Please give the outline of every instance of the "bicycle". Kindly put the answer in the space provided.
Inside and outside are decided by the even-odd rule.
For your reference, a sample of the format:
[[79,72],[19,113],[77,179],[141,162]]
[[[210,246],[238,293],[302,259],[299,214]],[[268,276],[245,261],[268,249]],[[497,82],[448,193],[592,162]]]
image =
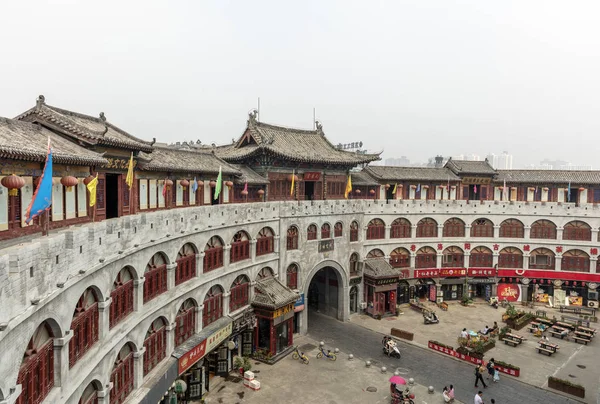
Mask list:
[[309,364],[309,360],[308,356],[304,354],[305,353],[299,351],[297,346],[296,346],[292,355],[292,357],[295,361],[296,360],[300,359],[303,363],[307,365]]
[[328,349],[326,353],[323,347],[319,347],[320,352],[318,353],[317,353],[316,357],[319,359],[323,357],[324,356],[333,361],[335,361],[337,358],[335,353],[333,353],[329,350]]

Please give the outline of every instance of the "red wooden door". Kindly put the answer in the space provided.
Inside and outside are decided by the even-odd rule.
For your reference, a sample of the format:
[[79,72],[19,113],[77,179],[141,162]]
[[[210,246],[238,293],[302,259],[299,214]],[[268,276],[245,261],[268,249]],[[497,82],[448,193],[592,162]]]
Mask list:
[[96,210],[96,221],[106,220],[106,179],[104,173],[98,173],[97,195],[95,208]]
[[319,182],[315,182],[314,192],[313,196],[313,200],[322,200],[323,198],[323,182],[321,181],[317,181]]

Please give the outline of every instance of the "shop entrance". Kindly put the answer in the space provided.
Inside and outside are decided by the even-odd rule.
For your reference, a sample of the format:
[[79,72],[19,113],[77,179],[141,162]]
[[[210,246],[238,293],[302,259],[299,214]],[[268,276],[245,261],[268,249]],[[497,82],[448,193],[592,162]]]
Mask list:
[[314,198],[315,182],[313,181],[308,181],[304,182],[304,199],[307,200],[313,200]]
[[105,174],[105,183],[106,205],[106,219],[115,218],[119,217],[120,195],[120,191],[119,187],[121,175],[117,174]]

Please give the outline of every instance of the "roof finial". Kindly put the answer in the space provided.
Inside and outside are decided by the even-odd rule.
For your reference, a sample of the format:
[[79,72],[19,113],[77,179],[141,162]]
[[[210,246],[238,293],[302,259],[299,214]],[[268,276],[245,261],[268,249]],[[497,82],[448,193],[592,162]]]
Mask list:
[[45,104],[45,99],[44,95],[39,95],[36,101],[36,105],[38,108],[42,106],[41,105]]
[[317,132],[321,132],[322,134],[322,126],[321,122],[317,121],[315,121],[316,128]]
[[104,112],[100,112],[99,117],[103,122],[106,122],[106,118]]
[[256,123],[258,119],[258,110],[256,109],[252,109],[249,113],[249,123]]
[[151,147],[152,146],[156,143],[156,139],[154,136],[153,139],[151,143]]

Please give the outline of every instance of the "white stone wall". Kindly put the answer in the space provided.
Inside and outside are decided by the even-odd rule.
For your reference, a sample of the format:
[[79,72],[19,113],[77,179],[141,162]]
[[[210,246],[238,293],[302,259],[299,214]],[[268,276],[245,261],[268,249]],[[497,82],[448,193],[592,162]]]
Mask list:
[[[396,247],[429,246],[437,250],[437,245],[464,247],[465,242],[471,242],[471,249],[483,245],[493,250],[493,245],[522,247],[526,243],[532,248],[546,247],[554,251],[557,245],[563,246],[563,252],[576,247],[589,253],[590,247],[598,247],[597,236],[600,225],[600,209],[593,204],[575,208],[573,204],[510,202],[467,203],[463,201],[341,201],[280,202],[192,207],[145,213],[66,229],[0,250],[0,353],[0,402],[13,403],[20,391],[16,384],[17,375],[27,343],[38,325],[47,319],[52,323],[59,344],[66,344],[57,354],[68,359],[68,341],[74,307],[81,294],[90,286],[96,290],[101,302],[100,341],[71,369],[64,365],[56,373],[57,385],[45,401],[76,403],[89,383],[95,380],[107,387],[114,359],[123,345],[130,340],[140,351],[148,325],[162,315],[172,324],[180,306],[189,296],[201,305],[207,291],[215,284],[221,285],[227,294],[234,279],[244,273],[253,281],[261,268],[269,265],[284,283],[287,267],[294,262],[299,266],[298,288],[307,294],[309,281],[319,268],[332,265],[340,274],[339,292],[342,304],[338,311],[338,319],[348,319],[348,302],[349,256],[356,251],[362,259],[372,248],[380,248],[387,256]],[[526,230],[536,219],[552,220],[559,228],[559,240],[545,240],[484,238],[470,239],[468,229],[464,238],[444,239],[440,236],[433,239],[389,239],[389,224],[398,217],[407,218],[414,226],[421,218],[432,217],[441,227],[448,218],[457,217],[469,225],[477,218],[487,218],[497,226],[505,219],[514,218],[524,223]],[[197,277],[169,290],[146,304],[142,304],[143,275],[147,262],[156,252],[163,252],[171,265],[175,261],[179,250],[187,242],[197,247]],[[120,268],[131,266],[138,285],[134,292],[139,303],[134,312],[112,329],[108,330],[108,309],[112,284]],[[223,239],[225,246],[225,266],[206,274],[202,273],[202,252],[207,241],[215,234]],[[230,242],[238,230],[245,230],[251,237],[251,259],[229,264]],[[593,230],[591,242],[561,241],[561,228],[572,219],[589,223]],[[337,221],[343,222],[343,236],[335,239],[335,251],[323,253],[317,251],[321,224],[330,223],[332,238]],[[275,232],[275,253],[256,257],[256,235],[266,225]],[[381,218],[386,224],[386,239],[365,241],[365,228],[372,218]],[[286,252],[287,227],[295,224],[299,230],[299,250]],[[349,243],[350,223],[355,220],[359,223],[359,242]],[[317,240],[306,241],[306,229],[313,223],[318,227]],[[169,270],[169,276],[174,278],[174,270]],[[592,256],[594,273],[596,256]]]

